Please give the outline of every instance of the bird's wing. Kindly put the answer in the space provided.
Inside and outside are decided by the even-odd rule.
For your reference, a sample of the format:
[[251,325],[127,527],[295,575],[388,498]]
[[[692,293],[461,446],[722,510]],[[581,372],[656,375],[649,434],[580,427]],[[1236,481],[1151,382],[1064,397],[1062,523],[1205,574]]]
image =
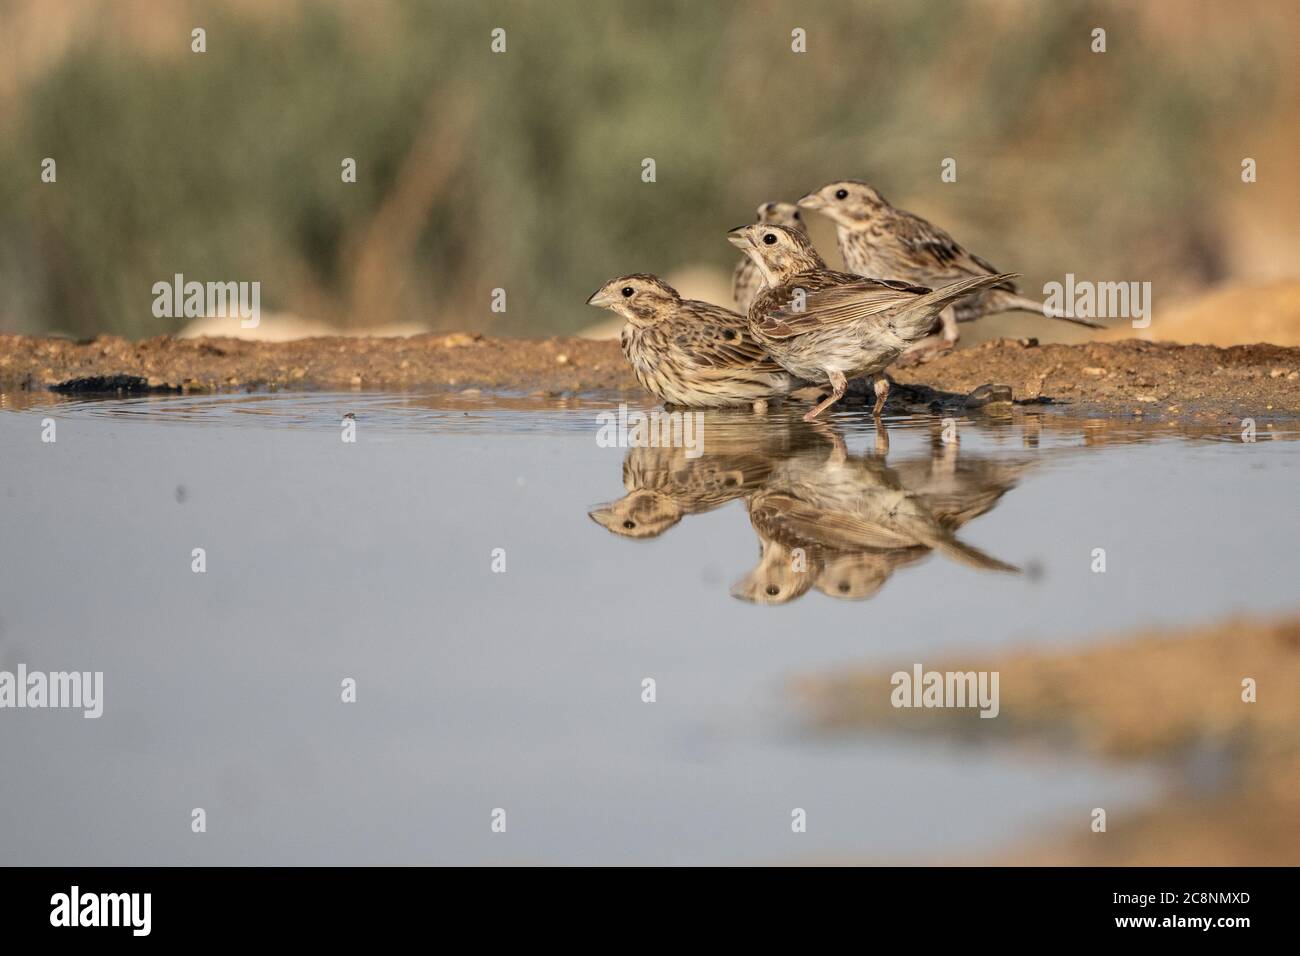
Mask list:
[[[940,272],[955,279],[968,275],[998,274],[998,270],[986,260],[968,251],[946,232],[921,217],[900,210],[894,224],[896,236],[908,254],[917,264],[922,273]],[[1015,291],[1015,284],[1009,281],[996,287]]]
[[762,317],[755,326],[766,337],[777,339],[791,337],[816,329],[845,324],[883,314],[904,305],[931,290],[899,281],[884,281],[828,271],[799,274],[781,286],[761,292],[750,312],[757,310]]
[[769,529],[774,537],[815,542],[831,549],[847,551],[870,550],[886,550],[916,545],[916,541],[886,526],[871,521],[859,515],[841,511],[818,508],[796,497],[770,492],[757,501],[751,509],[751,519]]
[[781,367],[768,355],[763,347],[751,334],[745,317],[722,307],[699,301],[686,301],[670,333],[675,345],[691,360],[701,367],[716,368],[731,368],[742,367],[763,370],[780,371]]

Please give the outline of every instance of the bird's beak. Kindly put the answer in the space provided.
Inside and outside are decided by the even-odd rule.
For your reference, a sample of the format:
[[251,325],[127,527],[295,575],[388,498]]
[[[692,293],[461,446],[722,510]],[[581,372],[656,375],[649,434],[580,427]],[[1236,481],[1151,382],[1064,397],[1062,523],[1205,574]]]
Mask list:
[[742,249],[747,248],[750,244],[747,231],[749,226],[742,226],[734,228],[727,233],[727,238],[730,243]]
[[827,202],[816,192],[812,192],[802,197],[797,201],[797,205],[803,208],[817,210],[825,207]]
[[752,574],[745,576],[733,583],[729,590],[731,597],[748,602],[754,603],[754,594]]
[[608,300],[604,298],[603,294],[604,290],[603,287],[591,295],[586,302],[586,304],[598,307],[604,307],[608,304]]

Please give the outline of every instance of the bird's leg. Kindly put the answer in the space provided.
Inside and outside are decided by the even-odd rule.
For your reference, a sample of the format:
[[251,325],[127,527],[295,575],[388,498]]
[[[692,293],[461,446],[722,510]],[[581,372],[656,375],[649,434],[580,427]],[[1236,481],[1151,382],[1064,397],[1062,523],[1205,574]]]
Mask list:
[[878,418],[883,410],[890,388],[890,384],[883,372],[874,377],[873,388],[876,397],[876,401],[873,408],[873,416]]
[[831,445],[831,451],[826,463],[835,465],[842,464],[848,460],[848,449],[842,435],[830,424],[823,421],[815,421],[811,424],[815,430],[829,441]]
[[819,420],[811,422],[812,430],[826,439],[831,448],[827,461],[832,464],[839,464],[848,460],[848,448],[842,436],[831,423]]
[[875,442],[874,449],[875,455],[883,461],[888,456],[890,449],[890,445],[888,431],[882,419],[878,416],[874,417],[875,431]]
[[950,442],[941,443],[932,458],[931,467],[932,474],[951,477],[956,474],[959,456],[960,443],[955,437]]
[[832,389],[832,394],[817,405],[804,416],[803,420],[807,422],[813,421],[819,414],[843,396],[847,386],[847,380],[841,371],[828,371],[828,376]]
[[941,329],[940,336],[942,343],[940,347],[944,350],[951,349],[958,341],[959,333],[955,308],[950,305],[943,310],[940,314]]

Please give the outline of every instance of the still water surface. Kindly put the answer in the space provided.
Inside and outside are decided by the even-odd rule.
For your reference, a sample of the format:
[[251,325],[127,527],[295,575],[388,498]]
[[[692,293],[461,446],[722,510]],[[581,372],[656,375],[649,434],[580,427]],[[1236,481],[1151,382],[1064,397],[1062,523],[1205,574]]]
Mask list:
[[[1300,448],[1284,430],[1245,445],[1232,430],[1189,437],[1170,427],[1089,423],[1052,415],[958,420],[955,444],[931,415],[891,420],[883,433],[856,409],[811,427],[783,414],[706,413],[703,452],[599,447],[596,414],[611,403],[346,393],[123,399],[0,407],[0,669],[104,671],[104,717],[89,721],[75,711],[0,710],[0,862],[13,864],[684,863],[985,859],[1100,806],[1141,805],[1160,787],[1159,770],[1101,764],[1067,751],[1029,754],[1004,745],[889,737],[826,737],[813,732],[786,691],[790,679],[856,665],[905,670],[1017,647],[1068,649],[1147,625],[1186,626],[1242,610],[1263,614],[1295,607],[1295,484]],[[808,811],[807,833],[790,832],[793,807]],[[356,443],[339,440],[345,413],[355,415]],[[190,832],[193,807],[206,809],[207,833]],[[507,833],[490,832],[491,812],[507,809]],[[357,703],[341,703],[340,682],[356,679]],[[642,679],[656,680],[657,702],[642,703]],[[192,573],[193,548],[206,549],[206,573]],[[1094,548],[1106,549],[1107,573],[1092,573]],[[41,442],[43,419],[56,420],[57,442]],[[492,571],[496,548],[505,549],[505,573]]]

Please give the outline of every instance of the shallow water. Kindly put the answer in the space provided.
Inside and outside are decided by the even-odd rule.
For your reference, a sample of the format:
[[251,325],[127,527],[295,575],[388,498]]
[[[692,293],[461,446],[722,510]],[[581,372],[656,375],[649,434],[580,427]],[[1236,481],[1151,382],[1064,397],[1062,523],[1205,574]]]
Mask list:
[[[784,414],[706,413],[699,457],[675,449],[599,447],[597,417],[611,402],[347,393],[54,401],[45,396],[0,400],[0,541],[0,669],[104,671],[104,716],[92,721],[71,710],[0,710],[0,860],[17,864],[642,862],[669,863],[987,858],[1093,806],[1139,805],[1161,786],[1158,768],[1119,768],[1063,753],[897,738],[828,738],[812,732],[785,692],[790,678],[864,663],[897,670],[1010,646],[1069,648],[1146,625],[1190,625],[1241,610],[1264,613],[1294,608],[1297,444],[1282,426],[1247,444],[1233,428],[1186,437],[1175,427],[1076,421],[1055,413],[956,420],[956,443],[930,415],[891,420],[883,435],[859,409],[810,427]],[[791,808],[807,809],[808,832],[791,834]],[[207,834],[191,834],[191,808],[207,810]],[[357,703],[340,702],[340,681],[356,678]],[[491,833],[491,811],[506,808],[507,833]],[[340,441],[346,413],[355,416],[356,443]],[[642,679],[656,680],[657,702],[642,703]],[[1093,548],[1106,549],[1107,573],[1093,573]],[[192,572],[192,549],[206,549],[206,573]],[[44,419],[56,421],[57,441],[41,442]],[[791,572],[791,549],[802,548],[805,571]],[[505,573],[493,572],[495,548],[505,549]]]

